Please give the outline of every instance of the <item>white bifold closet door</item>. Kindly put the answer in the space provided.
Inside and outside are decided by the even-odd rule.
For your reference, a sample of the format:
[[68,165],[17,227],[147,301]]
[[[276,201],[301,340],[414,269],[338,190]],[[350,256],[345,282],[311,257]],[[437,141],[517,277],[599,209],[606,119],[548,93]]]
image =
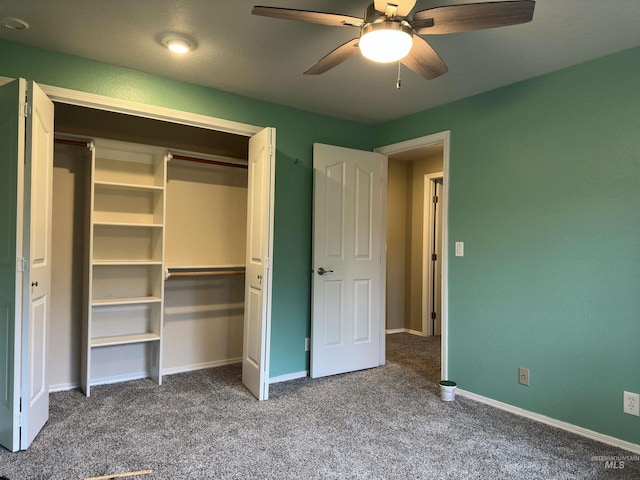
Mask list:
[[49,397],[47,374],[47,346],[50,304],[51,278],[51,240],[54,107],[52,103],[35,83],[20,79],[0,87],[0,157],[3,163],[0,180],[0,343],[0,444],[11,451],[28,448],[48,419]]
[[272,267],[275,163],[275,128],[266,128],[251,138],[249,142],[248,176],[247,237],[243,347],[242,379],[244,384],[257,399],[262,400],[268,399],[269,373]]

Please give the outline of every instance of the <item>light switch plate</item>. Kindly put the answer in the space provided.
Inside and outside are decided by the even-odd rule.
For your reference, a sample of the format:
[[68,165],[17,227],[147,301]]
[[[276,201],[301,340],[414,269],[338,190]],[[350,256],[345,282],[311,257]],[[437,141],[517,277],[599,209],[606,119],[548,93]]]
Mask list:
[[460,256],[460,257],[464,256],[464,242],[456,242],[455,245],[455,256]]

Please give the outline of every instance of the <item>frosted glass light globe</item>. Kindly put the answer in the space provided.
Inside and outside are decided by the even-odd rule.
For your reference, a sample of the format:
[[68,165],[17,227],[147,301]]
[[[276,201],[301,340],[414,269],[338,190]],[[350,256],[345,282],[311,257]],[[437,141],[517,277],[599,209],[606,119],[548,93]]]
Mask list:
[[371,60],[382,63],[388,63],[397,61],[405,57],[410,51],[413,45],[412,32],[410,28],[398,22],[389,21],[385,21],[368,25],[363,28],[359,44],[361,52],[365,57]]

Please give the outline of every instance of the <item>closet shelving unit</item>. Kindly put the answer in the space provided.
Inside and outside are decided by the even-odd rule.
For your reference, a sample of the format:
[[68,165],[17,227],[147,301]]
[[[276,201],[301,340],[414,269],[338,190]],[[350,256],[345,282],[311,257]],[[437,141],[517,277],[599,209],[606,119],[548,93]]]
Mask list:
[[82,388],[89,397],[91,385],[144,377],[152,378],[160,385],[162,380],[161,365],[164,289],[164,259],[166,167],[167,155],[163,148],[110,140],[94,139],[90,183],[90,196],[88,244],[88,279],[86,289],[85,353],[82,364]]

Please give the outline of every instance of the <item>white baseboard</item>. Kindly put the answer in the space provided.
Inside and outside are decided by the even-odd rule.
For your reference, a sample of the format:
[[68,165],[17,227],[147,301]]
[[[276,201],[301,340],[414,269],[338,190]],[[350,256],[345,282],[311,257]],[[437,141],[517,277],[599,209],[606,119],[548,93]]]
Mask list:
[[424,336],[422,332],[410,329],[404,328],[400,328],[398,329],[389,329],[385,330],[386,335],[387,334],[406,333],[408,333],[414,335],[420,336]]
[[456,394],[509,412],[536,421],[594,440],[609,445],[638,454],[640,454],[640,445],[603,434],[581,427],[533,412],[477,394],[457,388]]
[[54,393],[56,392],[72,390],[80,387],[79,383],[67,383],[63,384],[49,385],[49,393]]
[[[242,357],[233,358],[198,364],[194,364],[171,368],[163,369],[162,375],[169,375],[191,371],[240,363],[242,362]],[[91,386],[102,385],[147,378],[149,374],[140,372],[132,374],[107,377],[92,381]],[[64,384],[49,385],[49,393],[72,390],[80,387],[79,383],[64,383]]]
[[269,384],[273,384],[288,381],[306,377],[309,375],[309,372],[305,370],[306,371],[301,371],[270,378],[269,380]]
[[135,373],[126,374],[120,375],[116,375],[97,379],[90,381],[90,387],[130,381],[148,378],[148,372],[137,372]]
[[410,329],[405,329],[405,332],[413,335],[420,336],[424,336],[423,333],[423,332]]
[[[148,373],[143,372],[105,377],[91,381],[90,386],[94,386],[110,384],[148,378]],[[58,392],[72,390],[80,387],[80,383],[67,383],[63,384],[49,385],[49,393],[53,393]]]
[[402,328],[397,328],[399,329],[386,329],[385,332],[387,335],[389,334],[404,333],[406,329]]
[[237,358],[232,358],[197,364],[186,365],[177,367],[167,368],[163,369],[163,375],[170,375],[192,371],[223,366],[228,365],[242,363],[242,357],[235,357]]

